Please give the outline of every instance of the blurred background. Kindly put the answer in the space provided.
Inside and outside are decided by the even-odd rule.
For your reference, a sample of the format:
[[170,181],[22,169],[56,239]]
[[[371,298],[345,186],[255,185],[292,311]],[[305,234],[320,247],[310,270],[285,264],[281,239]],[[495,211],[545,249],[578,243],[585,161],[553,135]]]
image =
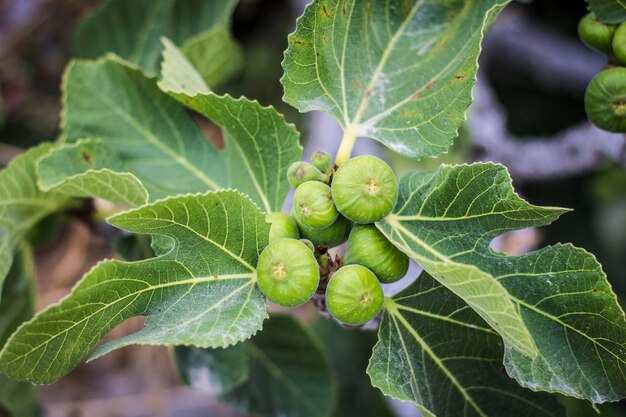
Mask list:
[[[603,56],[585,47],[577,38],[577,23],[587,10],[583,0],[519,1],[507,6],[486,38],[480,62],[479,81],[474,94],[476,100],[451,152],[438,158],[415,162],[387,153],[373,141],[361,139],[355,153],[375,153],[386,159],[399,171],[434,168],[442,162],[457,163],[488,159],[507,164],[519,193],[533,204],[568,207],[574,210],[549,227],[516,232],[498,239],[498,248],[512,255],[557,242],[571,242],[596,254],[623,306],[626,295],[626,148],[625,137],[594,129],[586,120],[583,103],[584,90],[591,79],[606,63]],[[81,20],[101,4],[101,0],[0,0],[0,167],[22,150],[41,141],[54,140],[59,133],[60,83],[64,68],[73,55],[74,32]],[[53,385],[37,388],[45,417],[239,416],[235,410],[214,400],[209,394],[183,387],[166,348],[142,346],[122,349],[83,366]],[[306,157],[318,149],[335,151],[342,133],[333,118],[317,113],[302,115],[281,101],[280,65],[287,38],[307,2],[302,0],[241,0],[234,11],[232,31],[243,48],[245,63],[239,75],[216,90],[257,99],[264,105],[272,104],[303,132]],[[99,259],[114,256],[113,243],[117,233],[101,222],[94,222],[94,203],[86,202],[84,206],[47,220],[46,233],[36,237],[37,309],[41,308],[66,295],[77,280]],[[314,323],[314,327],[326,342],[335,341],[333,350],[338,367],[345,356],[352,365],[341,368],[342,394],[336,416],[367,415],[354,409],[354,398],[372,398],[377,393],[368,386],[364,368],[374,339],[374,332],[338,332],[331,322]],[[412,407],[373,400],[366,407],[370,416],[418,416]],[[570,400],[570,416],[596,415],[587,405]],[[626,416],[626,407],[619,403],[598,408],[606,416]],[[111,339],[142,327],[142,320],[133,320],[114,330]],[[305,321],[317,316],[306,310],[299,312]]]

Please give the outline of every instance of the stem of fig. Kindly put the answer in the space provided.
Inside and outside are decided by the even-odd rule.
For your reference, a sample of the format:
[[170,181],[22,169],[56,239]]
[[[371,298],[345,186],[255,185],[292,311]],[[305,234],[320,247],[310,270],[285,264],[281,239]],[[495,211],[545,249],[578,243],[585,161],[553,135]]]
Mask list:
[[345,129],[339,149],[337,153],[335,162],[337,166],[341,166],[341,164],[350,158],[357,139],[356,133],[353,127],[349,126]]

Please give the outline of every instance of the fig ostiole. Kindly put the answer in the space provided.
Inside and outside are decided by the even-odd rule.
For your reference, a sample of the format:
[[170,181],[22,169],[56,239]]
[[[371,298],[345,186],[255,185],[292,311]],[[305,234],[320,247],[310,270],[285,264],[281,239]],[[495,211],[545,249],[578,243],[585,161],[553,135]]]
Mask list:
[[626,132],[626,68],[622,67],[614,67],[602,71],[595,76],[588,86],[585,95],[585,109],[590,121],[600,128],[611,132],[620,133]]
[[281,306],[288,307],[298,307],[312,298],[319,284],[320,276],[318,263],[310,249],[306,244],[296,239],[279,239],[269,244],[260,255],[257,266],[257,283],[262,293],[271,301]]
[[311,164],[302,161],[298,161],[291,164],[289,168],[287,173],[288,181],[293,188],[298,188],[302,184],[311,181],[324,181],[324,174]]
[[326,303],[329,313],[337,320],[345,324],[357,326],[364,324],[376,317],[382,307],[384,299],[382,288],[375,274],[366,267],[359,265],[347,265],[336,271],[331,277],[326,289]]
[[309,228],[318,229],[322,229],[330,226],[335,222],[339,214],[334,204],[330,187],[322,182],[312,181],[301,184],[296,190],[293,199],[293,209],[292,213],[297,222]]
[[299,229],[294,219],[289,215],[279,212],[274,212],[266,214],[266,221],[270,223],[269,242],[272,242],[279,239],[287,238],[298,239],[299,237]]
[[593,13],[589,13],[580,20],[578,27],[578,33],[582,42],[590,48],[609,56],[613,56],[613,49],[612,45],[614,34],[616,30],[616,25],[608,25],[598,21],[594,17]]
[[326,152],[320,151],[316,151],[311,157],[311,163],[319,170],[323,173],[328,172],[332,167],[332,159],[330,155]]
[[355,225],[352,230],[348,239],[348,248],[346,253],[342,259],[346,264],[357,264],[365,266],[373,272],[382,283],[392,283],[402,278],[407,272],[409,265],[409,260],[408,256],[395,247],[374,225]]
[[346,217],[356,223],[373,223],[382,219],[392,210],[397,198],[397,182],[392,169],[381,159],[369,155],[365,155],[348,160],[339,167],[332,180],[332,194],[337,210]]
[[302,224],[296,219],[300,232],[301,237],[309,240],[316,246],[323,246],[329,248],[337,246],[345,242],[348,237],[352,226],[351,222],[344,217],[339,215],[333,224],[323,229],[314,229]]

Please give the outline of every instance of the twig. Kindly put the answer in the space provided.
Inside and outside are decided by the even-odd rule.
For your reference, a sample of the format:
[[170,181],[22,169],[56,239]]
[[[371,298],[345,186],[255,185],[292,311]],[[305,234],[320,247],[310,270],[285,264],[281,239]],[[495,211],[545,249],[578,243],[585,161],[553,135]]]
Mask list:
[[574,126],[553,137],[517,138],[509,133],[506,128],[506,114],[496,99],[484,76],[480,76],[474,91],[474,102],[471,109],[468,124],[474,144],[482,148],[483,153],[478,159],[500,162],[507,166],[514,178],[521,180],[538,180],[563,177],[583,173],[594,169],[607,160],[626,166],[626,139],[624,135],[610,133],[597,128],[588,122]]

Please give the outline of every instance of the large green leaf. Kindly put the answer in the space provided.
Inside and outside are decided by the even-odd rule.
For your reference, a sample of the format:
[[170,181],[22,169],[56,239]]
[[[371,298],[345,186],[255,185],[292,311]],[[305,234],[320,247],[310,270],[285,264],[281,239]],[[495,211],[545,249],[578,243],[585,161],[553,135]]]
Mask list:
[[53,149],[40,159],[37,167],[39,179],[39,187],[46,191],[53,189],[58,192],[79,197],[96,197],[110,201],[114,203],[134,207],[146,203],[148,199],[148,192],[136,176],[127,172],[127,168],[118,156],[102,140],[82,140]]
[[393,213],[377,225],[393,243],[423,266],[430,274],[464,300],[503,336],[506,348],[505,364],[509,373],[523,385],[536,390],[554,391],[598,402],[621,399],[626,395],[626,320],[600,266],[591,254],[570,245],[555,245],[521,256],[509,256],[495,252],[488,246],[495,237],[507,231],[548,224],[565,211],[561,209],[531,206],[514,193],[509,175],[503,166],[489,163],[443,167],[435,171],[411,172],[400,180],[398,201]]
[[187,79],[194,79],[193,68],[171,42],[165,41],[163,68],[163,80],[159,82],[160,88],[185,105],[210,119],[221,127],[225,133],[227,146],[224,155],[230,180],[229,185],[249,195],[256,201],[261,201],[266,210],[280,210],[289,189],[286,174],[289,165],[301,157],[301,148],[298,144],[298,135],[293,125],[287,124],[282,116],[271,107],[261,107],[258,102],[243,98],[235,99],[227,95],[221,96],[211,92],[206,85],[200,85],[201,79],[195,75],[196,83],[188,83]]
[[265,299],[257,288],[255,268],[259,252],[267,245],[270,226],[265,222],[263,213],[246,197],[234,191],[219,191],[210,193],[174,197],[116,215],[109,220],[111,224],[135,233],[148,233],[168,236],[175,242],[172,251],[158,257],[133,263],[111,260],[102,262],[92,269],[65,299],[40,313],[14,333],[0,354],[0,371],[14,378],[39,383],[49,383],[68,373],[100,340],[109,330],[130,317],[147,316],[145,327],[137,333],[111,342],[99,348],[92,358],[129,344],[188,344],[205,347],[223,347],[245,340],[258,331],[267,315]]
[[199,350],[195,348],[180,347],[176,349],[177,362],[186,380],[196,387],[206,389],[221,395],[222,400],[235,406],[243,412],[263,417],[325,417],[330,415],[334,405],[336,387],[327,356],[317,337],[301,325],[297,319],[289,316],[274,316],[265,323],[263,331],[244,344],[225,349],[215,349]]
[[167,36],[192,51],[202,47],[204,53],[200,55],[193,51],[190,55],[192,62],[200,64],[215,60],[228,63],[222,66],[202,65],[206,70],[207,81],[218,83],[229,77],[239,69],[241,64],[241,56],[237,45],[227,32],[231,14],[238,0],[108,0],[95,12],[83,21],[78,29],[75,41],[77,56],[84,58],[96,58],[111,52],[116,54],[137,65],[150,75],[157,75],[162,48],[160,37]]
[[14,158],[5,169],[0,170],[0,291],[5,277],[11,266],[14,250],[27,232],[38,222],[50,214],[58,210],[66,204],[68,200],[66,195],[53,192],[43,192],[38,188],[35,167],[36,161],[51,148],[52,144],[44,144],[33,148]]
[[597,19],[605,23],[610,23],[617,24],[626,21],[626,0],[586,0],[589,5],[589,8],[594,14]]
[[[34,310],[34,295],[32,289],[34,282],[34,267],[30,248],[24,246],[16,251],[15,259],[7,276],[6,287],[0,302],[0,346],[3,346],[13,331],[22,323],[31,318]],[[4,376],[0,376],[0,415],[8,417],[32,417],[41,415],[34,387],[30,384],[13,380]]]
[[315,0],[306,9],[304,15],[298,20],[296,32],[291,34],[283,63],[285,74],[281,80],[285,91],[285,101],[302,111],[321,110],[334,116],[345,130],[347,136],[368,136],[381,142],[396,152],[409,157],[431,156],[447,151],[458,128],[465,119],[465,112],[471,101],[471,91],[475,81],[480,44],[486,27],[509,0],[470,0],[426,1],[421,0],[361,1]]
[[426,415],[435,415],[439,417],[472,416],[488,417],[513,416],[565,416],[564,411],[552,396],[527,390],[508,377],[502,368],[502,343],[500,337],[463,301],[424,272],[411,287],[385,301],[385,313],[379,331],[378,339],[368,369],[373,385],[379,387],[385,394],[413,403]]
[[[273,109],[243,98],[236,99],[211,93],[192,97],[177,94],[176,98],[202,112],[223,128],[225,135],[224,150],[215,149],[183,107],[156,87],[156,80],[145,76],[141,72],[116,58],[110,57],[96,61],[80,61],[72,63],[65,77],[63,131],[67,141],[72,142],[85,137],[96,138],[101,144],[85,141],[79,145],[69,144],[55,152],[72,156],[77,162],[60,166],[55,162],[66,157],[51,153],[49,163],[69,177],[79,175],[82,168],[86,175],[105,168],[118,174],[133,175],[146,188],[151,201],[171,195],[233,187],[245,192],[266,211],[280,210],[289,188],[286,178],[287,166],[301,156],[298,131]],[[104,154],[103,146],[111,156],[100,159],[99,165],[85,163],[81,151],[88,146],[98,146],[98,150]],[[101,182],[89,181],[82,184],[87,190],[84,194],[98,195],[102,187]],[[182,58],[202,86],[206,86],[190,64]]]

